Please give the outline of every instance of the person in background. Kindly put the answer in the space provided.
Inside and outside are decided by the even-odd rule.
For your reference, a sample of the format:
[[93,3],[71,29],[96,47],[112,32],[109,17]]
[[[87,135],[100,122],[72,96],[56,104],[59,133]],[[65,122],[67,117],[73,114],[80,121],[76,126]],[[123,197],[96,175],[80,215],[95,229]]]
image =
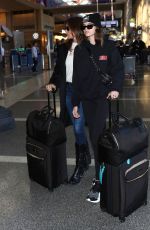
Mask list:
[[[87,201],[97,203],[100,201],[100,188],[99,173],[100,167],[98,147],[98,141],[103,132],[106,124],[106,120],[108,113],[108,98],[117,99],[122,88],[124,75],[123,67],[123,63],[119,53],[113,42],[107,39],[103,39],[102,32],[100,26],[100,15],[97,13],[87,15],[83,19],[83,29],[86,39],[80,45],[76,47],[74,55],[73,90],[72,102],[74,107],[73,110],[73,116],[77,119],[79,119],[81,115],[80,112],[80,103],[82,103],[84,114],[89,130],[90,138],[92,146],[94,151],[95,167],[95,174],[90,191],[87,197]],[[103,84],[93,62],[91,61],[89,53],[89,48],[93,56],[97,65],[99,65],[103,72],[109,73],[112,77],[112,83],[109,87]]]
[[32,52],[33,65],[32,70],[33,72],[37,72],[38,58],[39,52],[38,43],[36,42],[33,43]]
[[5,51],[4,47],[1,47],[1,51],[2,59],[2,65],[4,69],[5,67]]
[[54,52],[57,53],[57,49],[59,45],[60,41],[57,39],[56,39],[54,47]]
[[128,36],[127,37],[127,38],[125,42],[124,49],[124,55],[126,56],[127,55],[131,55],[132,51],[132,47],[133,39],[130,35]]
[[72,114],[73,106],[71,101],[72,95],[72,83],[73,67],[74,51],[76,46],[82,41],[83,37],[83,32],[81,29],[82,22],[82,18],[78,17],[72,17],[67,20],[66,25],[67,40],[58,46],[57,51],[57,58],[55,68],[49,83],[45,88],[49,91],[55,90],[59,87],[60,101],[60,117],[66,126],[67,120],[67,114],[72,122],[75,139],[75,143],[76,165],[74,171],[69,181],[70,184],[75,184],[79,183],[85,171],[88,167],[91,162],[91,157],[89,151],[87,139],[85,132],[85,121],[82,108],[82,104],[80,103],[80,119],[74,119]]
[[143,64],[142,52],[146,47],[145,43],[142,41],[140,36],[138,35],[135,40],[132,44],[131,46],[132,50],[132,54],[136,55],[137,61],[139,61],[141,65],[142,64]]
[[2,69],[2,47],[0,47],[0,66]]
[[120,40],[116,41],[116,44],[115,44],[122,58],[123,58],[124,54],[124,44],[122,40]]
[[4,96],[5,92],[5,86],[4,71],[5,63],[5,59],[4,55],[5,55],[4,49],[1,45],[0,50],[0,98]]

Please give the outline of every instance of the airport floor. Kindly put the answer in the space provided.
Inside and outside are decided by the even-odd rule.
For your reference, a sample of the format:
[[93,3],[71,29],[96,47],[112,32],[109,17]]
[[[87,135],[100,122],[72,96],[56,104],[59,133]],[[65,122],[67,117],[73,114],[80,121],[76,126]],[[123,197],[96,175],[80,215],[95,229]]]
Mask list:
[[[0,96],[0,105],[10,107],[16,120],[16,128],[2,133],[0,133],[0,230],[150,230],[150,187],[148,193],[148,202],[147,206],[142,206],[127,218],[125,223],[120,223],[119,219],[101,211],[99,204],[92,204],[87,202],[85,198],[91,186],[92,179],[94,174],[94,160],[82,180],[78,185],[62,185],[51,192],[47,189],[29,179],[28,173],[25,144],[26,136],[26,118],[30,111],[41,108],[47,104],[47,94],[45,90],[45,85],[48,81],[52,71],[44,71],[40,73],[33,74],[25,71],[18,73],[6,73],[0,80],[1,85]],[[135,84],[131,84],[130,80],[125,81],[123,92],[120,99],[120,112],[129,117],[139,116],[143,118],[149,129],[150,127],[150,66],[147,65],[141,66],[136,66],[136,77]],[[71,126],[67,128],[67,147],[68,177],[73,171],[75,163],[74,148],[74,139]],[[57,108],[59,113],[59,99],[56,95]]]

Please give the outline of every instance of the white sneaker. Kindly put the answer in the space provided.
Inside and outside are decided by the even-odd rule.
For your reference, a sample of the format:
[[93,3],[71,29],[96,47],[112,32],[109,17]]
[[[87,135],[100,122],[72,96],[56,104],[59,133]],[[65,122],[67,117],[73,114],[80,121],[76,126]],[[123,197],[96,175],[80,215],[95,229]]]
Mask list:
[[99,203],[100,201],[100,182],[99,181],[94,179],[92,183],[92,188],[91,186],[90,192],[89,192],[87,197],[86,200],[93,203]]

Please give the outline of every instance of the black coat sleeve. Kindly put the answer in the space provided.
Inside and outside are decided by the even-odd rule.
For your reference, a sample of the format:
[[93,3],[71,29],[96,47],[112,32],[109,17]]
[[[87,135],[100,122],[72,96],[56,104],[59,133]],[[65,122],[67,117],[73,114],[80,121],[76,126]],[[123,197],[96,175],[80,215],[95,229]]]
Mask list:
[[60,68],[61,70],[61,56],[62,48],[63,48],[62,46],[58,46],[57,52],[57,56],[56,63],[54,69],[54,70],[51,77],[49,81],[49,84],[55,84],[58,89],[59,87],[61,75]]
[[89,73],[89,69],[90,67],[89,62],[89,58],[88,53],[86,49],[83,45],[78,45],[75,49],[74,54],[73,71],[73,82],[72,80],[73,85],[73,89],[72,102],[73,106],[79,106],[81,100],[81,96],[83,89],[83,84],[86,84],[85,80]]

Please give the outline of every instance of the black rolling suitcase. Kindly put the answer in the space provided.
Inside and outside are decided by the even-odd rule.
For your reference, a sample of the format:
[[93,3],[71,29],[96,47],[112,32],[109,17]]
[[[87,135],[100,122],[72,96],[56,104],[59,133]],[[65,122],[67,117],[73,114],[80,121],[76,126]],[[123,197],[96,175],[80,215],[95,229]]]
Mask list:
[[112,112],[112,103],[109,99],[109,128],[105,130],[104,131],[102,136],[100,137],[98,145],[99,145],[99,151],[100,161],[104,161],[104,162],[112,165],[117,166],[124,162],[125,160],[134,156],[142,151],[144,150],[142,149],[148,148],[148,141],[149,133],[147,128],[144,122],[141,117],[136,117],[132,119],[129,119],[123,115],[119,113],[119,100],[116,101],[117,110],[116,112]]
[[[115,121],[114,120],[115,125],[111,128],[111,109],[109,106],[109,129],[105,131],[99,142],[99,150],[102,155],[99,160],[104,162],[101,164],[100,171],[101,197],[100,206],[102,210],[107,212],[114,216],[118,216],[121,222],[124,222],[126,217],[143,204],[147,204],[148,177],[149,162],[147,154],[148,140],[148,133],[145,126],[143,126],[143,122],[138,125],[139,129],[136,129],[135,124],[133,126],[133,121],[126,124],[119,125],[119,114],[117,111],[117,117]],[[137,131],[137,139],[141,135],[143,137],[142,141],[145,142],[141,144],[140,141],[134,140],[129,136],[128,142],[123,143],[123,138],[127,135],[129,135],[128,130],[132,135],[132,130],[130,129],[135,129],[135,134]],[[137,142],[135,148],[133,145]],[[128,152],[125,152],[127,148]],[[118,124],[116,128],[116,124]]]
[[65,128],[63,123],[60,119],[56,117],[56,110],[55,97],[55,93],[51,94],[53,95],[53,100],[54,106],[53,110],[50,105],[50,95],[48,92],[48,106],[46,106],[40,110],[35,110],[29,113],[28,117],[27,118],[26,126],[27,136],[28,136],[48,146],[50,146],[60,144],[64,142],[66,142],[66,135]]
[[57,145],[47,146],[36,140],[29,137],[27,137],[26,144],[27,157],[28,167],[29,177],[33,180],[42,185],[46,187],[50,190],[52,190],[60,185],[64,183],[67,183],[67,174],[66,153],[66,143],[64,142],[60,144]]
[[[26,124],[27,132],[26,144],[27,158],[29,177],[33,180],[46,187],[50,190],[57,187],[61,184],[66,183],[68,179],[67,173],[66,150],[66,137],[65,128],[63,124],[56,116],[55,95],[53,94],[54,105],[54,109],[51,109],[50,105],[49,94],[48,95],[48,107],[45,107],[39,111],[37,110],[31,112],[28,116]],[[55,116],[52,114],[55,113]]]
[[149,162],[147,158],[147,149],[144,149],[143,151],[130,159],[127,159],[125,162],[118,166],[115,166],[105,163],[101,166],[100,175],[102,187],[101,185],[101,197],[100,206],[102,210],[107,212],[114,216],[118,216],[121,222],[125,222],[125,217],[127,216],[142,205],[147,203],[148,178]]

